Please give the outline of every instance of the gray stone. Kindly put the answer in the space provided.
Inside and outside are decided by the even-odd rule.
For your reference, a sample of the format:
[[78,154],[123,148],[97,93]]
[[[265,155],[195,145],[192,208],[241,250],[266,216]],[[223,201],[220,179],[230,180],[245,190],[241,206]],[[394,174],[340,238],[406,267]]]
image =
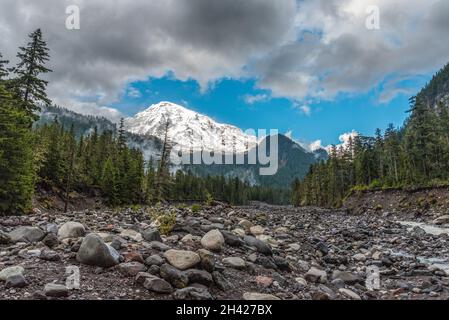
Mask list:
[[169,293],[173,292],[173,287],[166,281],[158,277],[154,276],[149,276],[151,277],[146,277],[145,282],[144,280],[143,286],[147,289],[153,292],[160,293]]
[[59,228],[58,232],[58,236],[61,240],[69,238],[76,238],[83,237],[85,234],[85,228],[81,223],[77,222],[70,221],[65,223]]
[[193,269],[189,269],[184,272],[187,276],[190,284],[194,283],[198,283],[206,286],[210,286],[213,282],[213,280],[212,276],[209,272],[202,270]]
[[0,230],[0,245],[5,245],[11,243],[12,241],[11,237],[6,233]]
[[104,243],[102,239],[98,235],[94,234],[88,234],[84,239],[78,252],[76,257],[77,261],[84,264],[102,267],[111,267],[117,265],[119,262],[120,255],[115,249],[108,245]]
[[230,246],[237,247],[241,246],[245,243],[239,237],[235,235],[230,232],[222,230],[221,232],[225,240],[225,243]]
[[215,270],[212,274],[213,279],[216,286],[222,291],[226,292],[232,289],[232,285],[220,272],[216,271]]
[[9,233],[12,242],[27,242],[31,243],[40,241],[41,240],[45,237],[45,235],[44,231],[37,227],[22,226],[15,229]]
[[163,251],[167,251],[171,249],[170,246],[167,245],[161,242],[157,241],[154,241],[150,242],[150,248],[155,249],[153,250]]
[[345,284],[351,285],[356,283],[361,282],[361,277],[356,274],[344,271],[339,271],[337,270],[333,272],[332,277],[333,280],[337,279],[341,279]]
[[197,265],[201,260],[198,254],[194,252],[191,251],[179,250],[170,249],[164,253],[164,257],[166,258],[168,262],[176,268],[181,270],[185,270],[193,267]]
[[449,215],[443,215],[445,216],[441,216],[437,218],[433,221],[434,224],[439,225],[445,224],[449,223]]
[[137,262],[133,261],[135,262],[130,262],[122,263],[117,266],[117,268],[122,275],[129,277],[135,277],[138,273],[146,271],[148,269],[141,263]]
[[304,278],[309,282],[316,283],[316,282],[325,283],[327,280],[327,275],[326,271],[318,269],[319,268],[313,267],[306,273],[306,274]]
[[259,252],[266,255],[272,255],[272,251],[269,245],[262,241],[251,236],[245,236],[244,239],[245,243],[250,246],[256,248],[258,252]]
[[59,261],[61,260],[61,256],[56,252],[52,250],[45,249],[41,251],[39,258],[46,261]]
[[17,274],[11,276],[6,279],[6,284],[5,282],[6,288],[22,288],[27,286],[28,284],[25,278],[22,274]]
[[46,284],[44,288],[44,294],[49,297],[54,297],[58,298],[63,297],[68,297],[69,293],[69,292],[68,288],[64,285],[52,283],[48,283],[50,284]]
[[339,291],[341,294],[353,300],[361,300],[361,297],[356,293],[351,290],[344,288],[340,288]]
[[155,265],[160,266],[164,263],[164,259],[161,256],[157,255],[152,255],[145,259],[145,263],[148,267],[149,266]]
[[149,242],[155,241],[162,242],[162,239],[158,230],[154,228],[147,228],[149,229],[145,229],[142,233],[143,239],[144,239]]
[[200,263],[201,267],[205,270],[209,272],[213,272],[215,268],[215,257],[213,253],[205,249],[200,249],[196,252],[199,254],[201,260]]
[[160,268],[160,273],[161,277],[173,285],[174,287],[179,288],[184,288],[188,285],[189,281],[189,279],[187,275],[183,272],[179,270],[168,264],[163,264]]
[[48,233],[44,238],[42,241],[47,247],[52,248],[58,245],[59,244],[59,240],[56,234],[52,233]]
[[10,277],[17,275],[23,275],[23,274],[25,270],[22,266],[10,266],[12,267],[8,267],[0,271],[0,281],[5,281]]
[[246,264],[244,260],[242,258],[238,257],[227,257],[222,260],[223,264],[228,267],[241,270],[246,268]]
[[225,242],[224,238],[222,234],[219,230],[215,229],[214,229],[205,234],[202,238],[201,241],[202,246],[207,249],[213,251],[219,251],[223,248],[222,247]]

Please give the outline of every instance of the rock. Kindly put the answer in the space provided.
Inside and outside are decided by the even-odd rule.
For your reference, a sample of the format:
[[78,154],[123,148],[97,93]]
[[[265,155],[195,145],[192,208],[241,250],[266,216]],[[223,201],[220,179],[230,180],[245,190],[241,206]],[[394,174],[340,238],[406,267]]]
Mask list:
[[118,237],[117,237],[115,238],[114,238],[110,245],[113,248],[117,250],[120,250],[123,246],[124,248],[124,243],[126,243],[126,241],[125,240]]
[[154,276],[148,276],[150,277],[146,277],[145,282],[144,280],[143,286],[147,289],[153,292],[160,293],[169,293],[173,292],[173,287],[166,281],[158,277]]
[[149,242],[155,241],[162,242],[162,239],[158,230],[159,229],[153,228],[146,228],[142,233],[142,238]]
[[194,245],[196,243],[201,241],[201,237],[192,235],[193,234],[188,234],[182,238],[181,241],[181,242],[186,244],[189,245]]
[[246,231],[249,232],[251,227],[254,225],[249,221],[245,219],[243,219],[237,224],[241,227]]
[[269,245],[262,241],[255,238],[251,236],[245,236],[244,239],[245,243],[248,245],[256,248],[258,252],[259,252],[266,255],[272,255],[272,251]]
[[138,262],[143,264],[144,262],[144,260],[140,252],[134,251],[130,252],[128,252],[123,254],[123,256],[125,260],[125,262]]
[[141,242],[143,239],[142,234],[134,230],[130,229],[125,229],[120,233],[120,237],[124,238],[125,239],[133,240],[137,242]]
[[433,221],[434,224],[439,225],[445,224],[449,223],[449,215],[443,215],[445,216],[441,216],[437,218]]
[[218,271],[214,271],[212,274],[213,279],[216,286],[221,290],[226,292],[232,289],[232,284],[219,272]]
[[361,282],[361,277],[356,274],[344,271],[339,271],[337,270],[333,272],[332,277],[333,280],[337,279],[341,279],[345,284],[352,285],[356,283]]
[[22,266],[10,266],[12,267],[8,267],[0,271],[0,281],[5,281],[10,277],[18,275],[23,275],[23,274],[25,270]]
[[329,249],[327,245],[323,242],[319,242],[316,246],[316,249],[322,253],[323,255],[327,255],[329,253]]
[[198,283],[203,285],[208,286],[212,285],[213,281],[212,275],[208,272],[203,270],[191,269],[190,269],[183,272],[187,275],[190,284],[194,283]]
[[233,234],[230,232],[222,230],[221,232],[225,240],[225,243],[230,246],[237,247],[242,246],[244,242],[237,236]]
[[232,233],[236,234],[237,236],[244,237],[246,234],[245,230],[244,230],[240,228],[235,228],[237,229],[232,230]]
[[58,298],[63,297],[68,297],[69,293],[69,292],[68,288],[64,285],[52,283],[48,283],[50,284],[46,284],[44,288],[44,294],[49,297],[54,297]]
[[222,234],[219,230],[215,229],[210,231],[203,236],[201,240],[201,245],[205,248],[212,251],[219,251],[223,248],[222,247],[225,242],[225,240]]
[[45,249],[41,251],[39,258],[46,261],[59,261],[61,260],[61,256],[56,252],[52,250]]
[[294,251],[295,252],[300,250],[301,248],[301,247],[298,243],[294,243],[289,245],[289,249],[290,251]]
[[196,253],[191,251],[179,250],[170,249],[164,253],[164,256],[170,264],[176,268],[181,270],[185,270],[191,268],[195,266],[201,261],[200,256]]
[[167,251],[171,249],[170,246],[167,245],[161,242],[157,241],[154,241],[150,242],[150,248],[155,249],[153,250],[164,251],[162,252]]
[[357,294],[351,290],[344,288],[340,288],[339,291],[341,294],[351,299],[356,300],[361,300],[361,297]]
[[22,288],[27,286],[28,284],[25,278],[22,274],[18,274],[10,276],[6,279],[6,283],[5,284],[6,288]]
[[274,256],[273,259],[274,262],[279,269],[283,271],[290,271],[290,266],[288,262],[283,258],[279,256]]
[[318,269],[319,268],[313,267],[309,269],[304,278],[309,282],[310,282],[317,283],[315,282],[325,283],[327,280],[327,275],[326,271]]
[[189,279],[187,275],[183,272],[179,270],[168,264],[163,264],[160,268],[160,273],[161,277],[173,285],[174,287],[179,288],[184,288],[188,285],[189,281]]
[[300,285],[304,287],[306,287],[308,283],[306,279],[305,281],[305,279],[301,277],[297,277],[296,279],[295,277],[295,281]]
[[187,288],[176,290],[174,294],[173,295],[175,300],[212,300],[213,298],[212,296],[207,289],[191,287],[187,287]]
[[9,233],[9,236],[12,242],[27,242],[32,243],[37,242],[41,240],[45,237],[45,235],[44,231],[37,227],[22,226],[15,229]]
[[209,272],[213,272],[215,268],[215,259],[214,254],[209,251],[205,249],[200,249],[196,252],[199,254],[201,260],[200,263],[201,267],[205,270]]
[[148,267],[149,266],[155,265],[160,266],[164,263],[164,259],[160,256],[158,255],[152,255],[146,258],[145,263]]
[[130,277],[135,277],[138,273],[146,271],[146,268],[142,263],[138,262],[125,262],[127,263],[123,263],[119,264],[117,268],[118,268],[119,272],[125,276]]
[[246,264],[244,260],[242,258],[238,257],[227,257],[222,260],[223,264],[228,267],[241,270],[246,268]]
[[257,301],[257,300],[261,301],[265,301],[282,300],[274,295],[261,293],[250,292],[245,292],[243,295],[243,300],[251,301],[253,300]]
[[59,239],[76,238],[83,237],[85,234],[85,228],[81,223],[77,222],[69,221],[64,224],[59,228],[58,233],[58,237]]
[[256,283],[261,286],[265,288],[267,288],[271,286],[273,282],[273,278],[264,276],[257,276],[255,279]]
[[361,262],[365,262],[367,259],[365,255],[360,253],[358,254],[353,255],[352,259],[353,258],[356,261]]
[[104,243],[102,239],[98,235],[94,234],[88,234],[83,240],[80,248],[76,256],[77,261],[84,264],[102,267],[111,267],[119,264],[120,255],[115,249],[108,245]]
[[255,236],[261,235],[264,234],[265,231],[263,227],[259,226],[253,226],[251,227],[250,228],[250,233]]
[[58,228],[57,224],[53,223],[50,223],[46,225],[46,230],[47,234],[53,234],[57,236],[58,232]]
[[150,278],[154,276],[154,275],[147,272],[140,272],[136,275],[135,279],[135,283],[143,285],[143,284],[147,278]]
[[11,237],[6,233],[0,230],[0,245],[5,245],[11,243],[12,241]]
[[52,233],[48,233],[44,238],[42,241],[47,247],[51,248],[55,247],[59,244],[59,240],[56,234]]

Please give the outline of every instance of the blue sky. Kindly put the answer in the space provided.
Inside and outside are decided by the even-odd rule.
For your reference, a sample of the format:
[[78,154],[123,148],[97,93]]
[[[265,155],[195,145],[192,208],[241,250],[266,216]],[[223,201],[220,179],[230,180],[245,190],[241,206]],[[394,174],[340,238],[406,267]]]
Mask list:
[[[372,135],[376,128],[385,129],[390,122],[399,127],[407,117],[408,103],[408,98],[420,89],[430,79],[431,75],[416,77],[412,80],[406,80],[401,83],[402,92],[390,101],[382,102],[382,95],[389,92],[385,82],[365,93],[353,94],[341,94],[336,98],[325,101],[310,101],[306,103],[283,98],[270,98],[270,91],[257,89],[256,80],[244,80],[224,79],[219,81],[208,89],[202,91],[199,84],[195,80],[183,81],[177,80],[171,75],[160,78],[150,78],[146,81],[130,83],[119,101],[110,105],[129,117],[153,104],[162,101],[170,101],[207,115],[219,122],[232,124],[243,129],[254,128],[279,129],[280,133],[292,132],[293,138],[307,142],[321,140],[323,146],[339,143],[339,135],[354,130],[363,134]],[[253,102],[248,102],[247,96],[257,96],[263,98]],[[300,108],[306,104],[311,112],[306,113]]]

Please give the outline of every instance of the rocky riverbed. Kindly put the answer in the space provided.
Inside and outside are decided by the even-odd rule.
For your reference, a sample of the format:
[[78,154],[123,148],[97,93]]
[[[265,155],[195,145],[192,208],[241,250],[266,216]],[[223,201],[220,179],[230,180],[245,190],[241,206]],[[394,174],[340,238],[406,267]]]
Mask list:
[[[20,217],[0,217],[0,299],[246,299],[282,299],[449,299],[449,278],[447,264],[449,257],[448,233],[430,234],[424,226],[438,224],[441,229],[449,222],[449,218],[423,215],[418,219],[413,216],[387,214],[353,215],[343,212],[314,208],[297,208],[258,205],[232,208],[224,204],[198,210],[185,206],[114,210],[88,210],[68,213],[42,212]],[[161,221],[148,212],[156,211],[175,217],[176,221],[168,235],[161,235]],[[378,273],[379,287],[366,286],[366,280],[370,272]],[[80,288],[73,288],[73,280],[79,267]]]

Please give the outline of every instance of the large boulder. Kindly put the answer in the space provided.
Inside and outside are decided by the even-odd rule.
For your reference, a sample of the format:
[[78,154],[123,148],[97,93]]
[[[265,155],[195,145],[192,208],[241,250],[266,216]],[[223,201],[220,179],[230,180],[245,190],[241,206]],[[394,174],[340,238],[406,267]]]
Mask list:
[[170,264],[176,268],[181,270],[185,270],[191,268],[195,266],[201,261],[200,257],[197,253],[190,251],[178,250],[170,249],[164,253],[164,256]]
[[83,237],[85,234],[85,228],[81,223],[77,222],[70,221],[65,223],[58,229],[58,238],[62,240],[64,239],[71,238],[76,238]]
[[41,229],[37,227],[26,226],[22,226],[15,229],[9,233],[9,236],[12,242],[31,242],[29,243],[37,242],[41,240],[45,237],[45,232]]
[[203,247],[209,250],[215,251],[219,251],[223,248],[222,247],[225,242],[225,240],[222,234],[219,230],[215,229],[210,231],[203,236],[201,240],[201,243]]
[[120,256],[118,252],[113,248],[105,243],[101,238],[101,237],[95,234],[89,234],[84,238],[76,257],[77,261],[84,264],[102,267],[111,267],[119,264],[119,260]]
[[184,288],[188,285],[189,281],[189,276],[182,271],[181,271],[168,264],[163,264],[160,268],[160,273],[161,277],[173,285],[174,287],[179,288]]

